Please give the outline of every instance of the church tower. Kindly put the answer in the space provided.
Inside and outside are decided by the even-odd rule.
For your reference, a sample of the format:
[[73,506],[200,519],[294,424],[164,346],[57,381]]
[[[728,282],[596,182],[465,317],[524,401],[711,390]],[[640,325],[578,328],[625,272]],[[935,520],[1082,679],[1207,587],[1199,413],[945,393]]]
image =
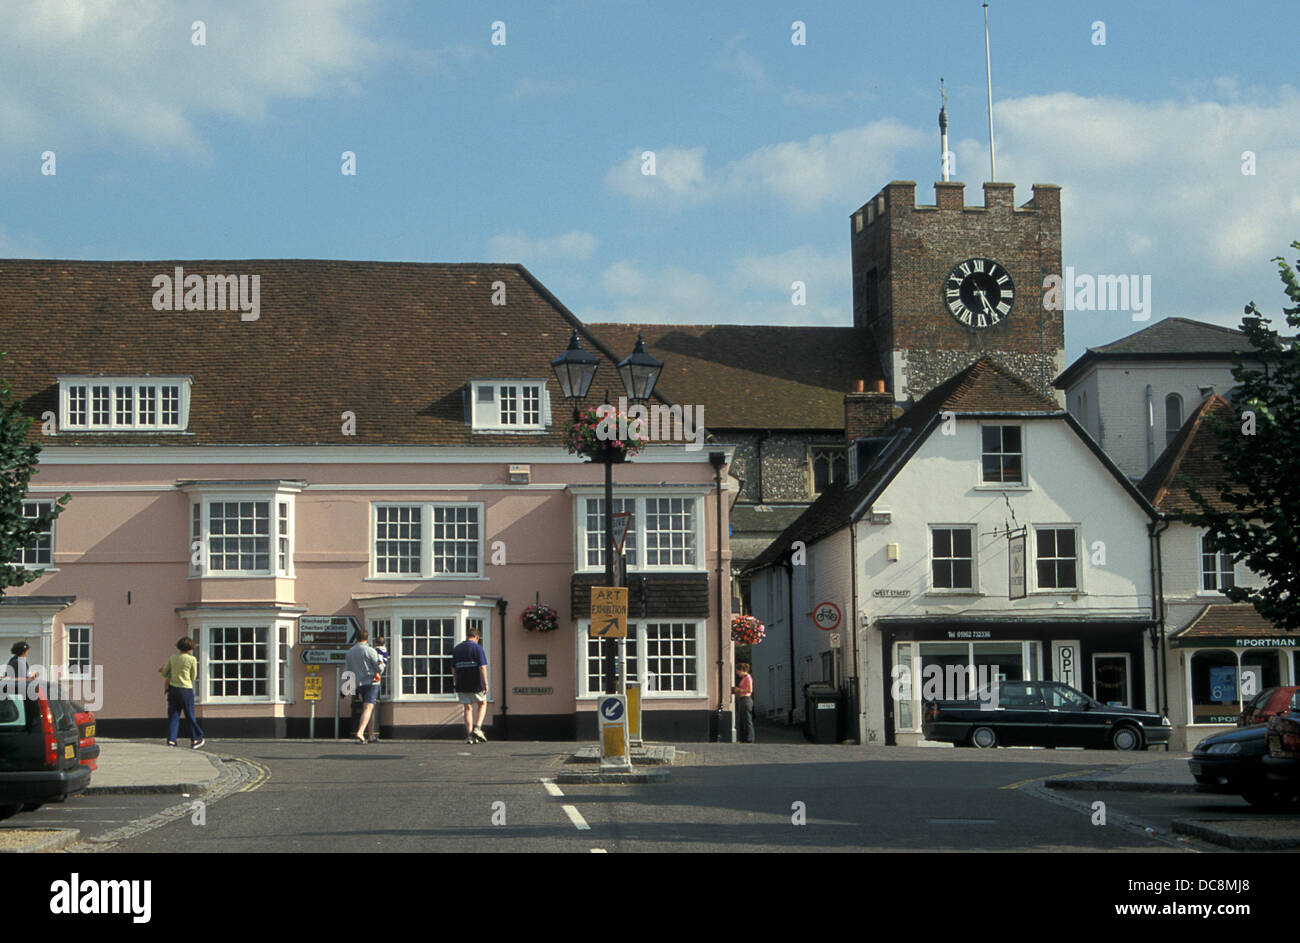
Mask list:
[[936,181],[934,205],[916,205],[916,183],[894,180],[851,216],[854,326],[870,332],[896,403],[918,398],[981,356],[988,355],[1048,395],[1058,395],[1050,383],[1064,368],[1064,312],[1044,309],[1044,278],[1062,273],[1060,187],[1035,183],[1031,200],[1017,208],[1014,203],[1014,183],[985,182],[982,206],[966,206],[963,182]]

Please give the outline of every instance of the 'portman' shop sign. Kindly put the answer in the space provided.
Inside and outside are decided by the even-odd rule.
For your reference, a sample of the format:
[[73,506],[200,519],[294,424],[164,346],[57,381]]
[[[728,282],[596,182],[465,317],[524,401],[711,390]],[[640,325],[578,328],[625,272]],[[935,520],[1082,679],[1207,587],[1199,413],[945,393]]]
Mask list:
[[1254,637],[1210,636],[1176,638],[1171,640],[1174,647],[1185,648],[1214,648],[1218,647],[1244,649],[1293,649],[1300,646],[1300,636],[1290,635],[1288,636]]

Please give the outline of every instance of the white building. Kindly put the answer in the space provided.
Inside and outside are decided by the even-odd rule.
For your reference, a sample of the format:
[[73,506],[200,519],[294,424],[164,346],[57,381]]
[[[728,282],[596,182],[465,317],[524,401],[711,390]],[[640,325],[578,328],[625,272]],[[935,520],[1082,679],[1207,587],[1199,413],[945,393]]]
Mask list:
[[[895,691],[896,666],[960,665],[994,671],[1005,679],[1059,679],[1105,702],[1150,709],[1159,702],[1151,529],[1157,515],[1149,503],[1067,411],[986,358],[937,387],[897,420],[890,435],[854,443],[846,486],[829,491],[752,564],[754,613],[768,625],[768,639],[754,649],[757,710],[802,717],[802,685],[815,679],[841,683],[851,718],[842,733],[863,743],[919,743],[921,684]],[[812,615],[824,603],[842,611],[839,653]],[[1012,590],[1011,538],[1023,546],[1020,586]]]
[[1231,373],[1234,352],[1246,347],[1246,335],[1240,331],[1182,318],[1168,318],[1111,344],[1089,349],[1053,382],[1065,394],[1067,409],[1131,479],[1141,478],[1175,437],[1192,411],[1212,392],[1225,394],[1236,385]]

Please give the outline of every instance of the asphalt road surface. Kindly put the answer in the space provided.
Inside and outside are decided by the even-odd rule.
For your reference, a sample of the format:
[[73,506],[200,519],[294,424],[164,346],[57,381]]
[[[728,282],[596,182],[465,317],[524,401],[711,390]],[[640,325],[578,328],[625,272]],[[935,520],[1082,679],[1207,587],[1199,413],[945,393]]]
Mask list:
[[[253,760],[268,771],[260,785],[213,802],[204,810],[202,825],[187,816],[112,846],[115,852],[492,852],[977,851],[1122,851],[1187,853],[1192,847],[1143,830],[1141,823],[1094,825],[1087,808],[1088,795],[1052,796],[1040,786],[1044,778],[1115,763],[1114,754],[1057,752],[908,750],[803,744],[700,744],[683,746],[668,782],[642,785],[555,785],[552,780],[575,745],[520,742],[468,745],[454,742],[390,741],[374,744],[223,740],[219,752]],[[1167,801],[1170,797],[1142,797],[1136,803]],[[1109,803],[1129,802],[1109,793]]]

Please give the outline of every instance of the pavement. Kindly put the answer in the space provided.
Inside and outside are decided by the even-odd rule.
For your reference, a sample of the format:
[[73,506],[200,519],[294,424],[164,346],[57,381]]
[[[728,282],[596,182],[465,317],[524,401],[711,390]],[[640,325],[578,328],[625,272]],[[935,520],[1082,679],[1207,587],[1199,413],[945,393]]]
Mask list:
[[[1136,763],[1109,771],[1088,771],[1076,776],[1054,777],[1044,783],[1047,788],[1069,792],[1122,792],[1219,795],[1200,788],[1188,770],[1188,754],[1176,754],[1153,761]],[[1191,836],[1232,849],[1247,851],[1268,851],[1300,848],[1300,815],[1269,813],[1254,818],[1198,816],[1172,819],[1173,833]]]

